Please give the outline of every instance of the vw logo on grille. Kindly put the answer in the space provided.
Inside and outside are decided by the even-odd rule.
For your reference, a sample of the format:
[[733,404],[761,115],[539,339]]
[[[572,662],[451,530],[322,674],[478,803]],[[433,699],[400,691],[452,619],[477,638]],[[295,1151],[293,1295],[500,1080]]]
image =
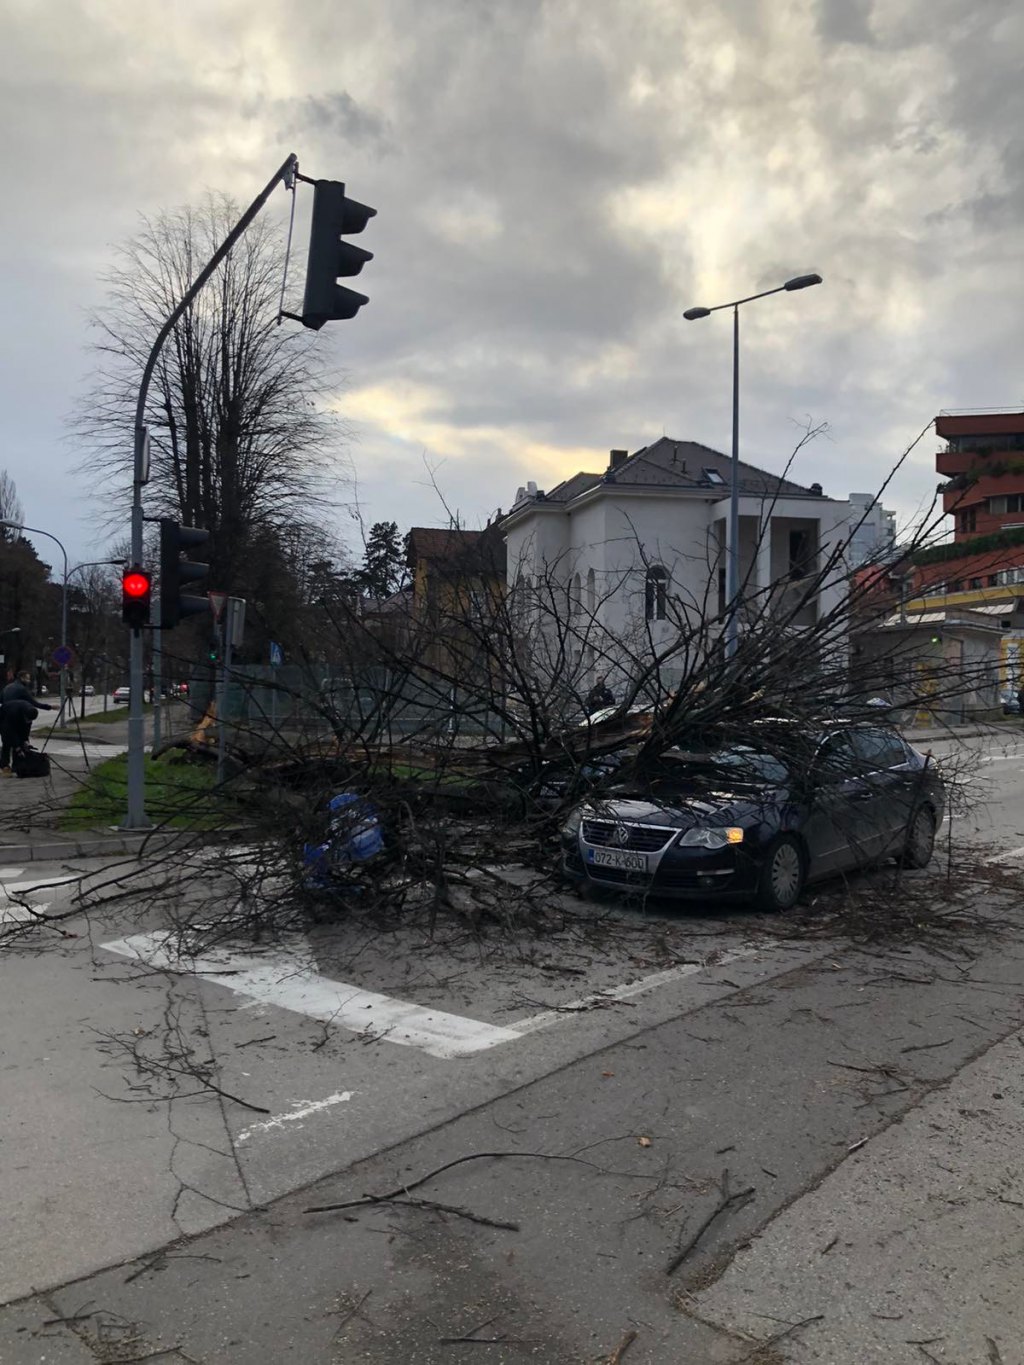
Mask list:
[[630,833],[627,827],[621,825],[616,827],[614,836],[615,842],[622,846],[628,845]]

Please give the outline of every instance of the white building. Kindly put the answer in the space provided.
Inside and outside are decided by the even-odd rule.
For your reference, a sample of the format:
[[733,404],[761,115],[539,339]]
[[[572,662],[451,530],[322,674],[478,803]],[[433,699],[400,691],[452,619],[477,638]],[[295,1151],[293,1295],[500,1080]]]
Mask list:
[[[541,586],[552,600],[563,589],[569,614],[593,625],[605,640],[619,640],[635,658],[637,639],[658,650],[679,636],[681,621],[692,625],[724,614],[731,459],[705,446],[664,437],[633,454],[613,449],[607,469],[599,473],[579,472],[546,493],[531,483],[521,490],[504,523],[508,555],[508,588],[521,599]],[[828,499],[817,484],[808,488],[741,462],[739,512],[739,565],[742,596],[750,613],[762,612],[768,602],[790,620],[795,627],[806,627],[835,611],[845,601],[854,529],[864,517],[866,502]],[[606,648],[599,646],[596,657],[581,633],[577,676],[616,665]],[[663,681],[672,684],[672,668],[664,669]]]

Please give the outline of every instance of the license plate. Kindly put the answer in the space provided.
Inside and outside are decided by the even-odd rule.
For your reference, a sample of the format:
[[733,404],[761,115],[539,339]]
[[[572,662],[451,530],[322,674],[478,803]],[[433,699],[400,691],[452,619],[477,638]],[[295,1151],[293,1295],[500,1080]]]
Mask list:
[[648,860],[645,854],[631,851],[596,848],[588,850],[588,861],[596,866],[604,866],[644,873],[648,871]]

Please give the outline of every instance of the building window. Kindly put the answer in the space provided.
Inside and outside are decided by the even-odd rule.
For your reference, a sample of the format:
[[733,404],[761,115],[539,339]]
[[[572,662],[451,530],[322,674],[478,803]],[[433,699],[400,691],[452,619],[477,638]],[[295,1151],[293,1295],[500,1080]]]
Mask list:
[[667,596],[668,574],[664,566],[654,565],[647,570],[645,589],[645,616],[648,621],[665,620],[667,612]]
[[992,515],[1003,515],[1009,513],[1018,513],[1024,510],[1024,495],[1019,494],[993,496],[987,500],[988,510]]
[[972,578],[970,584],[971,590],[977,590],[982,589],[983,585],[981,578]]
[[997,587],[999,582],[997,574],[989,574],[987,581],[987,586],[992,587]]
[[577,572],[573,577],[572,583],[570,609],[573,616],[577,615],[581,612],[582,608],[581,577]]
[[807,530],[791,530],[789,534],[789,576],[792,581],[808,576],[813,570],[813,553],[811,532]]
[[596,583],[595,570],[590,568],[587,573],[587,605],[588,611],[592,616],[596,607]]
[[964,510],[959,513],[959,530],[963,533],[970,533],[976,531],[976,509],[972,507]]

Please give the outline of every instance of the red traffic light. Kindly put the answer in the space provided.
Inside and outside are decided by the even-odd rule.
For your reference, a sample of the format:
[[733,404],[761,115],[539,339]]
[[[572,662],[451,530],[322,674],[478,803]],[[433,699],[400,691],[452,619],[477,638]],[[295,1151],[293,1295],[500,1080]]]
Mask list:
[[133,599],[140,599],[146,597],[151,592],[151,582],[149,576],[137,569],[124,573],[122,585],[124,595]]

